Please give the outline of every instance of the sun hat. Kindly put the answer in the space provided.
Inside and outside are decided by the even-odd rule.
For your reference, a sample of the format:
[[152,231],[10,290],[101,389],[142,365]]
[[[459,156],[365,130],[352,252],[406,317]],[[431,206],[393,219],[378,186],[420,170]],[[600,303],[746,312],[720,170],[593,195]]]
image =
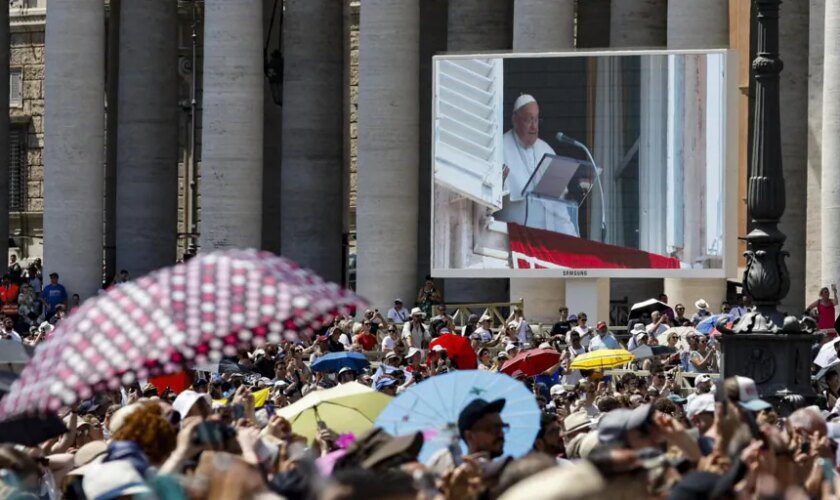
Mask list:
[[703,299],[699,299],[694,304],[697,309],[706,309],[709,307],[707,302]]
[[426,316],[424,312],[418,307],[413,307],[410,314],[412,316],[419,316],[424,318]]
[[93,500],[105,500],[151,493],[151,489],[145,484],[138,471],[126,460],[116,460],[97,464],[84,474],[82,485],[86,497]]
[[584,411],[577,411],[564,418],[564,434],[567,435],[582,430],[591,428],[592,422],[588,414]]

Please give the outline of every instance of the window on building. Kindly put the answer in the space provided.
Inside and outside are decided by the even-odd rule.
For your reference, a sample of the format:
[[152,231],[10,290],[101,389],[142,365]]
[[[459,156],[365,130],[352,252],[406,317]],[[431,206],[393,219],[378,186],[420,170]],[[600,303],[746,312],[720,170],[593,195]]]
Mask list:
[[22,212],[26,210],[26,194],[27,184],[26,180],[27,172],[27,153],[26,149],[27,143],[27,127],[13,127],[10,129],[9,144],[9,210],[12,212]]
[[22,107],[23,103],[23,91],[22,68],[10,68],[10,77],[9,88],[10,92],[9,99],[9,103],[10,107]]

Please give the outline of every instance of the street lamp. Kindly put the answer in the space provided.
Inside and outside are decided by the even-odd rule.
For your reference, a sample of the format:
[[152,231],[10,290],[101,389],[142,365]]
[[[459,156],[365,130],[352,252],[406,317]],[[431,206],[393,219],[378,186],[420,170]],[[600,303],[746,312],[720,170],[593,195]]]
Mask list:
[[264,48],[264,73],[269,83],[270,88],[273,101],[278,106],[282,105],[283,81],[283,74],[284,66],[282,52],[282,37],[283,5],[280,6],[280,15],[278,23],[278,40],[276,49],[269,54],[269,46],[276,16],[279,0],[274,0],[273,8],[265,43]]
[[721,322],[716,327],[725,334],[721,338],[723,350],[723,376],[745,375],[754,379],[762,396],[782,398],[783,393],[791,392],[805,396],[814,396],[810,381],[811,347],[815,336],[806,334],[798,320],[779,311],[776,307],[789,291],[790,279],[785,260],[789,253],[782,249],[786,237],[777,227],[785,209],[785,186],[782,164],[781,145],[779,77],[783,64],[779,57],[779,0],[754,0],[757,25],[757,53],[752,65],[755,81],[755,101],[751,159],[747,203],[752,229],[746,237],[748,250],[745,254],[747,261],[743,282],[745,292],[751,296],[756,308],[743,316],[730,330]]

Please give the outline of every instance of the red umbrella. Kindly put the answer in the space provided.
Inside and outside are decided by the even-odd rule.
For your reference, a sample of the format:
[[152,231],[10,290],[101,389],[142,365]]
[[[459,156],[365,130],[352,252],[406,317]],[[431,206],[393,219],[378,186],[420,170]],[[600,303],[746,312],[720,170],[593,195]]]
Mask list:
[[335,315],[349,312],[364,305],[356,295],[324,280],[286,259],[254,250],[232,250],[202,255],[182,264],[160,270],[131,282],[115,287],[87,301],[56,328],[52,337],[37,348],[32,358],[0,404],[0,420],[21,414],[51,410],[91,397],[96,390],[111,389],[153,376],[178,372],[186,365],[218,363],[223,355],[235,355],[239,347],[252,348],[286,339],[296,339],[299,333],[307,335],[327,324]]
[[478,361],[476,353],[473,349],[468,338],[449,333],[446,333],[435,339],[430,344],[430,349],[438,345],[446,349],[448,355],[459,369],[463,370],[476,369]]
[[532,349],[520,353],[513,358],[504,363],[500,371],[511,376],[515,371],[520,370],[528,376],[537,376],[558,363],[561,355],[556,351],[552,349]]

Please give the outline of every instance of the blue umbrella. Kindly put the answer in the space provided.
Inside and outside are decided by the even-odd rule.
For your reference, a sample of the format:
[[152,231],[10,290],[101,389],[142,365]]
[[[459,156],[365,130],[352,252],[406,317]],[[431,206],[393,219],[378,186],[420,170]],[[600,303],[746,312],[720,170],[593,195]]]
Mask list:
[[506,403],[501,415],[502,420],[511,426],[505,437],[504,454],[516,457],[522,456],[530,451],[540,426],[540,411],[534,395],[520,382],[504,374],[474,370],[464,370],[433,377],[411,387],[389,403],[376,420],[375,425],[394,435],[405,435],[420,431],[424,432],[425,442],[418,459],[424,462],[441,449],[449,446],[456,440],[460,441],[462,453],[467,453],[466,444],[458,439],[458,417],[462,409],[472,401],[479,398],[489,401],[504,398]]
[[721,318],[726,318],[729,322],[729,316],[725,314],[716,314],[705,318],[697,325],[695,329],[699,332],[706,335],[710,334],[714,330],[716,326],[717,321]]
[[333,352],[320,357],[310,365],[310,370],[318,372],[337,372],[343,368],[347,367],[359,373],[371,364],[363,354],[356,352]]

